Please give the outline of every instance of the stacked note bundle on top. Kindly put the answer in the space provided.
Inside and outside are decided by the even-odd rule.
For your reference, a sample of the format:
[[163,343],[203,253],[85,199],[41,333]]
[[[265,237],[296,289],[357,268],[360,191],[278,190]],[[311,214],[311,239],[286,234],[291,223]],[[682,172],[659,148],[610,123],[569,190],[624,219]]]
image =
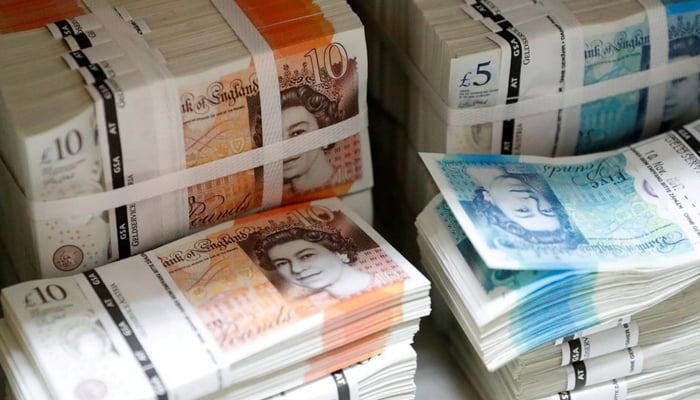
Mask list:
[[[138,0],[86,0],[77,7],[74,1],[61,1],[74,16],[43,27],[0,35],[0,184],[3,188],[0,216],[5,220],[0,235],[22,279],[62,275],[79,272],[144,251],[196,231],[239,216],[283,204],[363,192],[362,206],[371,208],[372,169],[369,150],[366,113],[367,64],[363,25],[344,0],[298,0],[292,6],[243,0]],[[26,10],[41,13],[43,1],[30,1],[13,7],[0,5],[0,27],[25,27]]]
[[[5,317],[2,338],[3,364],[15,394],[41,389],[28,382],[41,382],[48,398],[71,398],[98,393],[105,399],[202,398],[262,399],[290,389],[389,350],[391,346],[411,342],[421,317],[430,312],[429,282],[366,223],[336,198],[293,205],[234,220],[186,237],[162,247],[73,276],[30,281],[4,288],[1,299]],[[401,371],[413,371],[413,364],[402,362],[386,374],[403,376],[397,387],[358,372],[360,383],[347,390],[374,398],[393,393],[411,398],[412,386]]]
[[[464,367],[487,398],[533,400],[569,390],[571,394],[611,392],[624,381],[634,398],[655,398],[669,382],[687,382],[687,372],[700,368],[692,352],[700,340],[700,314],[691,305],[700,294],[700,216],[697,205],[700,199],[694,190],[700,158],[700,120],[692,124],[616,151],[561,158],[492,155],[422,154],[443,195],[436,197],[417,218],[418,241],[425,266],[463,333],[453,338]],[[562,347],[552,348],[551,342],[593,327],[597,330],[566,341]],[[684,388],[700,395],[700,381]]]
[[369,62],[369,95],[380,102],[383,109],[394,116],[401,138],[373,135],[373,146],[391,148],[387,161],[398,165],[390,182],[398,182],[397,188],[408,201],[402,204],[415,217],[438,191],[420,167],[417,152],[526,154],[553,156],[580,154],[613,149],[682,125],[700,117],[700,4],[695,0],[668,1],[664,0],[546,0],[542,1],[490,0],[373,1],[353,0],[352,4],[367,27]]

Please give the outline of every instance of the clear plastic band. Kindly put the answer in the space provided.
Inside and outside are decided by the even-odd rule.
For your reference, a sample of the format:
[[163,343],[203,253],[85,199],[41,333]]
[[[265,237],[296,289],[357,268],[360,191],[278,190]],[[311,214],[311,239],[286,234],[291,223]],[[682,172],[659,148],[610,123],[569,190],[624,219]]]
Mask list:
[[[273,51],[263,37],[234,0],[212,0],[212,2],[232,28],[252,55],[255,66],[259,87],[259,92],[261,107],[263,139],[263,149],[271,144],[279,142],[283,139],[282,132],[282,124],[280,90],[278,82],[278,76]],[[283,187],[282,165],[281,161],[264,167],[264,184],[262,204],[263,208],[277,207],[281,202]]]
[[29,210],[30,217],[35,220],[48,220],[90,214],[155,197],[167,193],[183,189],[196,184],[213,180],[284,159],[305,152],[312,148],[321,147],[347,138],[366,128],[368,124],[367,113],[363,111],[357,115],[341,122],[312,132],[222,159],[133,184],[116,190],[67,199],[30,203]]
[[564,89],[569,90],[575,87],[579,87],[583,85],[584,75],[584,64],[581,60],[581,55],[584,54],[584,33],[579,21],[573,13],[559,0],[538,0],[555,20],[564,32],[566,43],[566,76],[564,84]]
[[637,0],[645,9],[648,17],[649,25],[650,68],[662,66],[668,63],[669,46],[667,17],[665,8],[663,4],[660,0]]
[[[669,39],[668,24],[665,6],[660,0],[637,0],[645,9],[648,16],[650,49],[650,54],[649,67],[654,68],[668,64],[669,60]],[[666,89],[663,84],[655,87],[650,87],[647,93],[647,109],[642,138],[650,137],[655,134],[660,130],[666,93]]]

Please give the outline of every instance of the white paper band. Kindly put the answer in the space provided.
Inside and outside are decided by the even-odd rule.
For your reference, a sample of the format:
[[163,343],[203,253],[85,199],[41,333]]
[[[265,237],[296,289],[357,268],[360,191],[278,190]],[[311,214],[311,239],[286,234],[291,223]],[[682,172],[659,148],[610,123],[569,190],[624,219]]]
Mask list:
[[363,111],[353,117],[336,124],[311,132],[222,159],[133,184],[116,190],[67,199],[30,203],[29,212],[30,217],[35,220],[57,219],[94,213],[155,197],[167,193],[183,189],[196,184],[213,180],[284,159],[306,151],[340,141],[366,129],[368,122],[367,113]]
[[562,367],[573,362],[583,361],[630,347],[637,346],[639,339],[639,325],[633,321],[622,325],[589,335],[562,343],[561,347],[562,351]]
[[615,379],[637,374],[643,371],[644,357],[642,348],[638,347],[632,347],[613,353],[568,365],[564,369],[567,373],[567,391],[579,390],[585,387],[594,385]]
[[[278,81],[278,76],[273,51],[263,37],[234,0],[212,0],[212,2],[232,28],[252,55],[255,66],[258,81],[262,120],[263,142],[263,149],[272,144],[282,141],[282,124],[280,91]],[[263,208],[277,207],[281,202],[283,188],[282,161],[264,166],[264,185],[262,203]]]
[[83,33],[84,31],[97,29],[101,26],[99,22],[92,14],[84,14],[76,17],[50,23],[46,25],[47,28],[55,39],[61,39],[73,35]]

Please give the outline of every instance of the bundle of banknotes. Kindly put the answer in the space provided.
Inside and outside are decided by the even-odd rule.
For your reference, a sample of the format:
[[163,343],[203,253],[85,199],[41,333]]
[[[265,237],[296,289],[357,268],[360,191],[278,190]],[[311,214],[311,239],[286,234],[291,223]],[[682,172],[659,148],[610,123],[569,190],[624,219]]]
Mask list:
[[[144,253],[76,275],[23,282],[3,289],[0,299],[4,314],[0,349],[10,388],[20,398],[213,398],[262,399],[289,390],[285,398],[308,398],[303,395],[329,385],[339,391],[338,385],[327,380],[309,389],[291,389],[390,350],[393,346],[410,344],[422,317],[430,313],[429,282],[361,218],[335,197],[279,208],[224,223]],[[415,355],[404,349],[378,372],[373,361],[344,376],[336,373],[333,379],[348,381],[342,390],[367,399],[395,395],[399,398],[412,398]]]
[[[369,359],[265,399],[270,400],[349,399],[368,400],[382,398],[389,398],[399,400],[410,400],[414,398],[415,392],[414,378],[416,367],[416,353],[409,344],[398,344],[390,346],[380,354]],[[8,382],[3,400],[48,400],[52,399],[41,380],[35,374],[25,373],[32,370],[30,362],[22,352],[16,340],[7,330],[7,325],[3,321],[0,325],[0,351],[5,355],[0,360],[4,369],[8,371]],[[209,398],[234,398],[226,395],[218,397],[214,396]]]
[[[351,3],[367,28],[369,63],[369,94],[395,122],[392,132],[402,137],[378,135],[372,137],[374,147],[392,148],[386,159],[397,166],[389,182],[397,182],[394,188],[406,202],[390,202],[392,212],[401,207],[414,218],[438,191],[420,165],[417,152],[522,154],[553,156],[580,154],[617,148],[700,118],[700,29],[698,23],[700,5],[694,0],[667,1],[663,0],[572,0],[550,1],[479,0],[381,1],[352,0]],[[414,233],[409,225],[402,229],[409,237],[400,240],[410,244]]]
[[[700,294],[700,226],[696,185],[700,163],[700,120],[618,150],[579,156],[553,158],[533,156],[447,154],[421,154],[441,191],[417,218],[418,241],[425,268],[454,317],[459,333],[452,333],[457,357],[485,398],[532,400],[541,398],[564,399],[618,399],[615,394],[627,393],[628,398],[685,398],[700,395],[700,383],[694,375],[699,367],[693,351],[700,339],[700,313],[692,306]],[[669,397],[661,396],[673,383],[684,387]]]
[[[699,79],[700,29],[697,25],[699,7],[696,1],[640,1],[636,0],[604,1],[562,0],[558,1],[468,0],[401,1],[371,2],[358,0],[352,3],[368,25],[368,42],[381,41],[386,51],[372,53],[371,76],[376,78],[370,89],[384,104],[408,98],[409,111],[396,116],[419,128],[414,144],[441,145],[449,152],[494,152],[512,154],[563,155],[588,153],[627,145],[646,136],[680,126],[700,117]],[[452,109],[489,108],[545,97],[554,93],[573,91],[585,100],[590,96],[579,88],[609,82],[595,87],[614,87],[603,97],[560,110],[555,106],[530,108],[531,119],[524,111],[512,118],[462,126],[460,132],[442,128],[459,128],[452,120],[437,123],[440,116],[429,103],[434,100],[420,90],[431,88],[444,107]],[[408,75],[410,79],[423,78],[425,85],[384,82],[385,78],[411,68],[420,73]],[[648,83],[628,93],[624,77],[635,75]],[[667,71],[655,82],[644,70]],[[390,91],[419,89],[407,95]],[[425,107],[412,99],[422,95]],[[473,121],[488,119],[473,113]],[[373,68],[379,68],[391,71],[382,73]],[[433,110],[435,117],[424,116]],[[391,50],[401,52],[399,59]],[[664,76],[678,79],[664,81]],[[395,65],[404,61],[412,65]]]
[[[689,332],[679,329],[679,325],[669,328],[664,339],[668,343],[657,343],[651,346],[640,346],[625,348],[615,353],[601,353],[587,361],[580,361],[562,365],[558,371],[550,370],[551,376],[557,376],[559,381],[553,382],[550,376],[540,381],[527,382],[536,391],[542,392],[540,385],[549,385],[550,389],[565,387],[574,389],[543,396],[533,396],[518,391],[524,381],[515,380],[506,367],[493,372],[487,371],[483,364],[473,361],[478,355],[456,325],[455,330],[449,330],[449,345],[456,359],[482,398],[486,399],[589,400],[626,399],[644,400],[696,398],[700,393],[700,385],[697,378],[700,368],[700,363],[690,357],[697,342],[697,331],[686,337]],[[633,321],[588,335],[584,333],[578,338],[565,343],[586,343],[587,349],[607,351],[608,345],[620,342],[622,332],[630,333],[630,346],[636,340],[645,341],[641,328],[637,331]],[[570,352],[571,347],[551,343],[541,346],[537,351],[557,351],[561,359],[562,351]],[[586,379],[597,374],[597,378],[605,380],[590,385],[582,380],[576,381],[575,373],[584,369]],[[655,307],[658,312],[671,313],[675,312],[662,304]],[[628,374],[633,354],[635,358],[635,370]],[[690,324],[689,329],[698,328]],[[659,355],[658,350],[667,351]]]
[[0,218],[9,222],[0,228],[0,237],[22,279],[73,274],[133,255],[232,218],[285,204],[363,192],[363,206],[372,207],[368,190],[373,184],[366,118],[367,57],[362,23],[343,0],[300,0],[289,6],[251,1],[171,0],[100,0],[43,2],[37,1],[3,2],[0,8],[0,181],[3,188]]

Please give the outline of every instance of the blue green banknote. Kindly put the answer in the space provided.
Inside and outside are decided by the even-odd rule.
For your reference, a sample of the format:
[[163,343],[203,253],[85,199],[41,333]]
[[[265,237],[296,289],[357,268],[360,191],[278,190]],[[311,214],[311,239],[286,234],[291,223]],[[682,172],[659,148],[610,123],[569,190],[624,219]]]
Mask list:
[[[655,109],[660,105],[649,104],[649,88],[637,90],[583,104],[575,154],[585,154],[612,149],[635,142],[641,138],[646,124],[648,114],[652,113],[651,120],[657,120],[661,132],[676,128],[700,117],[700,74],[696,73],[666,83],[662,111],[659,115]],[[586,34],[584,57],[584,86],[614,79],[650,68],[650,21],[646,18],[636,21],[629,17],[627,23],[615,24],[615,29],[609,30],[592,29]],[[660,0],[665,7],[668,36],[668,63],[700,55],[700,0]]]
[[433,211],[440,221],[441,227],[448,232],[453,244],[444,243],[447,247],[454,245],[481,287],[468,289],[474,292],[483,292],[488,300],[475,307],[479,309],[474,318],[484,316],[493,320],[504,315],[509,315],[509,336],[516,351],[519,355],[540,345],[600,323],[594,304],[593,295],[595,291],[596,273],[578,273],[574,271],[536,270],[505,270],[488,268],[473,247],[445,201],[434,204]]
[[526,156],[443,154],[422,153],[421,156],[460,225],[485,263],[492,269],[554,269],[619,270],[649,268],[664,268],[700,262],[700,194],[693,189],[700,181],[700,134],[689,124],[686,129],[657,136],[620,150],[581,156],[554,158]]
[[[642,16],[632,16],[621,22],[605,24],[601,27],[594,26],[589,29],[584,40],[584,86],[619,78],[630,74],[649,69],[650,49],[649,22]],[[601,99],[580,105],[579,135],[574,154],[585,154],[612,149],[629,144],[639,139],[643,131],[647,109],[648,88]]]
[[699,274],[695,265],[669,270],[647,270],[620,272],[589,272],[578,270],[505,270],[489,268],[476,251],[448,204],[438,194],[420,214],[416,221],[424,266],[433,279],[434,287],[441,292],[468,338],[479,351],[482,360],[489,370],[495,370],[514,358],[548,342],[580,333],[607,329],[629,320],[630,316],[672,296],[697,281]]
[[[700,56],[700,0],[661,0],[666,9],[668,33],[668,61],[672,62]],[[661,127],[662,131],[673,129],[683,124],[689,123],[700,116],[700,72],[667,82],[666,87]]]

